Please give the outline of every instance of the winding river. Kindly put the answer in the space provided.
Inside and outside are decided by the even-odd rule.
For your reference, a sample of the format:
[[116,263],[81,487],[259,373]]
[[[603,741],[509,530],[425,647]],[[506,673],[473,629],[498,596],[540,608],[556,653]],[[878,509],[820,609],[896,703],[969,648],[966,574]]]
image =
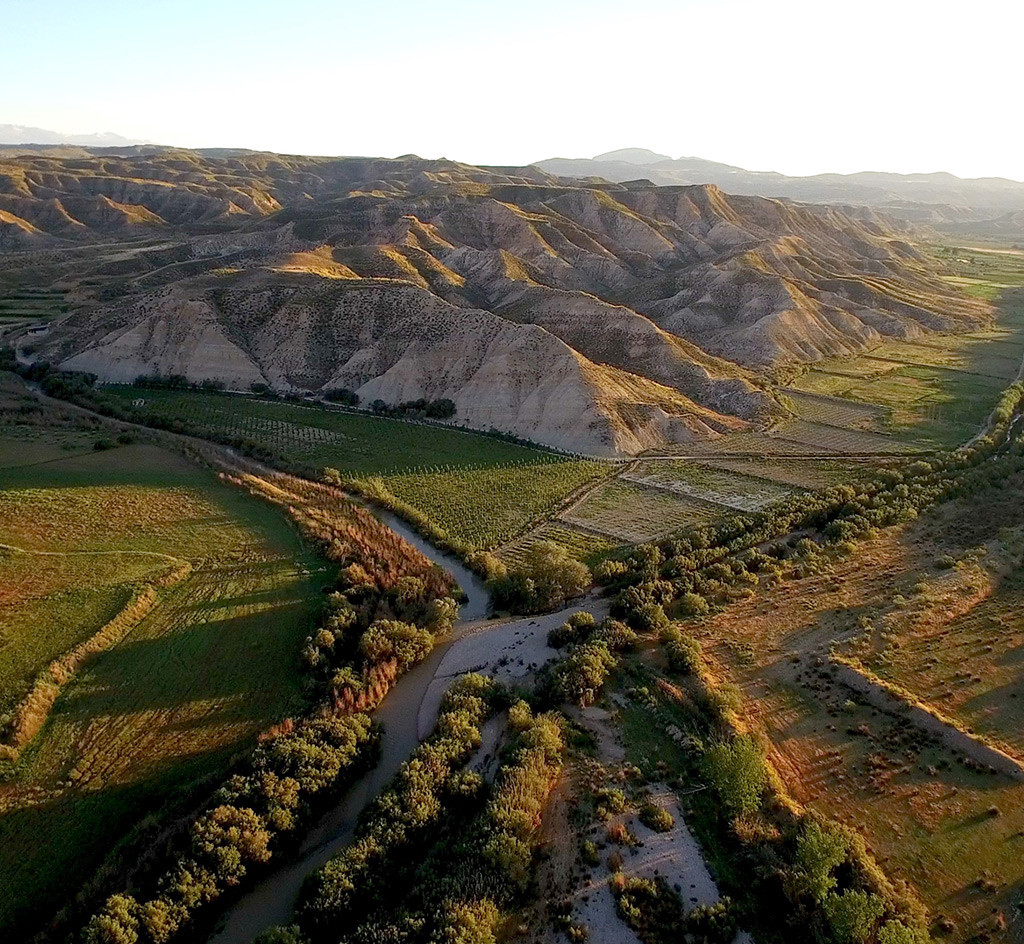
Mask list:
[[427,659],[405,674],[373,715],[384,727],[381,762],[342,796],[337,806],[326,813],[313,827],[295,856],[282,866],[265,876],[260,883],[237,900],[223,917],[210,939],[211,944],[250,944],[254,937],[273,924],[288,924],[303,880],[351,842],[359,812],[386,786],[420,742],[421,733],[432,729],[438,705],[424,702],[437,676],[446,677],[439,670],[453,644],[466,634],[489,632],[513,624],[484,622],[490,603],[484,582],[455,557],[441,553],[394,515],[375,509],[375,515],[453,576],[467,595],[451,635],[437,644]]

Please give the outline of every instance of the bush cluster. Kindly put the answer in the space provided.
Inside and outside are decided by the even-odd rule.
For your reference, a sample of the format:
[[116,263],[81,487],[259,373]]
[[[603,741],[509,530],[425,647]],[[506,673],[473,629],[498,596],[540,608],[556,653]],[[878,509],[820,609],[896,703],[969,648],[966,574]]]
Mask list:
[[356,840],[308,880],[298,911],[301,927],[318,939],[323,938],[334,928],[365,919],[393,894],[396,881],[408,871],[407,864],[413,860],[412,850],[430,841],[447,808],[458,796],[479,789],[479,781],[464,776],[461,766],[480,743],[480,727],[493,710],[494,683],[485,677],[473,674],[461,677],[446,693],[433,735],[412,754],[389,785],[368,808],[359,824]]
[[[475,779],[469,803],[476,799],[475,812],[460,816],[459,803],[447,800],[436,816],[447,820],[448,828],[424,828],[416,821],[418,840],[407,831],[404,806],[386,805],[366,828],[365,835],[393,845],[374,858],[371,871],[359,864],[362,857],[343,852],[322,871],[308,893],[300,913],[300,929],[314,941],[342,940],[357,944],[402,940],[412,944],[455,942],[462,944],[493,944],[498,927],[527,888],[533,875],[534,837],[544,803],[560,772],[564,750],[561,719],[555,715],[535,715],[524,702],[511,705],[508,718],[515,737],[490,789]],[[446,794],[465,790],[466,772],[453,763],[448,769]],[[457,696],[458,700],[478,697],[475,687]]]
[[83,944],[164,944],[194,920],[198,913],[244,880],[251,870],[268,862],[276,850],[286,847],[288,837],[331,795],[373,762],[380,736],[368,716],[308,720],[261,743],[244,771],[235,774],[219,789],[208,807],[192,820],[189,830],[166,852],[167,866],[156,873],[151,898],[124,893],[112,895],[89,921],[82,934]]

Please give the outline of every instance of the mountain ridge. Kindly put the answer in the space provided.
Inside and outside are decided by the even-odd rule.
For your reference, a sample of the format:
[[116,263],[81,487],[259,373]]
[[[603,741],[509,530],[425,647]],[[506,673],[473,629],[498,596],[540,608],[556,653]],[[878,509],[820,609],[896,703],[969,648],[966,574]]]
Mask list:
[[849,174],[827,173],[804,176],[789,176],[773,171],[756,171],[694,157],[668,158],[650,161],[622,160],[617,155],[646,153],[657,158],[665,157],[642,149],[621,149],[586,159],[551,158],[535,162],[536,167],[558,176],[579,179],[601,178],[618,183],[643,177],[661,186],[713,184],[731,193],[816,203],[861,205],[871,207],[905,221],[984,233],[989,229],[1000,229],[994,221],[1024,211],[1024,182],[1000,177],[962,178],[945,171],[910,174],[870,171]]
[[117,253],[64,282],[77,306],[39,346],[42,357],[121,382],[145,373],[178,373],[241,388],[263,382],[283,391],[324,391],[341,385],[371,400],[452,399],[462,423],[505,431],[572,451],[628,455],[664,442],[687,442],[769,422],[782,408],[757,380],[763,367],[854,353],[881,339],[972,327],[988,318],[986,305],[965,298],[936,276],[929,260],[882,216],[726,194],[717,187],[567,182],[535,168],[482,168],[444,160],[329,159],[257,154],[217,157],[180,152],[65,160],[42,156],[0,162],[0,239],[27,256],[116,239],[165,241],[139,252]]

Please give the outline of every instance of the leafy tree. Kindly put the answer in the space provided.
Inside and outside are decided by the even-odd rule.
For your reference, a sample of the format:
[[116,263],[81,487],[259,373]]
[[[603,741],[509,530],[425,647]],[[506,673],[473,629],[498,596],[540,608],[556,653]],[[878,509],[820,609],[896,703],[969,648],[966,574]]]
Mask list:
[[139,939],[139,907],[137,901],[130,895],[115,894],[108,898],[102,910],[92,918],[85,930],[84,937],[85,944],[136,944]]
[[451,399],[443,398],[430,402],[426,407],[425,413],[428,417],[440,419],[448,419],[454,416],[456,412],[456,404]]
[[849,852],[846,839],[838,830],[827,828],[816,821],[811,821],[797,839],[796,850],[796,865],[800,872],[800,883],[816,901],[823,901],[836,886],[837,882],[832,871],[846,860]]
[[541,541],[529,548],[519,569],[491,582],[492,594],[497,605],[503,605],[520,612],[535,612],[556,609],[571,599],[584,593],[591,583],[590,571],[583,563],[573,558],[565,548],[554,543]]
[[742,815],[751,813],[759,809],[761,794],[767,782],[767,773],[762,751],[750,735],[741,735],[730,740],[717,743],[707,751],[703,760],[706,772],[727,810],[733,815]]
[[869,941],[877,923],[884,913],[885,909],[883,901],[877,894],[857,889],[850,889],[839,894],[831,893],[824,899],[824,913],[832,940],[837,944],[865,944]]

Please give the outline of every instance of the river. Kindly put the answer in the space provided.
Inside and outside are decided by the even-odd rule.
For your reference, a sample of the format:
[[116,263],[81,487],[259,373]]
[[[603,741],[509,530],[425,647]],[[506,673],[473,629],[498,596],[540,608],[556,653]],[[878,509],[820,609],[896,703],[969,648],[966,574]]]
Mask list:
[[255,887],[239,898],[222,918],[210,939],[211,944],[249,944],[255,936],[273,924],[288,924],[303,880],[351,842],[359,812],[386,786],[420,742],[422,732],[429,732],[433,727],[441,697],[432,699],[424,712],[427,693],[437,687],[434,676],[447,677],[441,669],[446,655],[459,638],[506,628],[517,624],[482,622],[489,611],[489,598],[484,582],[453,555],[441,553],[396,516],[374,508],[374,514],[453,576],[467,595],[452,633],[436,645],[428,658],[404,675],[373,714],[384,728],[380,763],[341,797],[337,806],[327,812],[313,827],[295,856],[282,866],[266,875]]

